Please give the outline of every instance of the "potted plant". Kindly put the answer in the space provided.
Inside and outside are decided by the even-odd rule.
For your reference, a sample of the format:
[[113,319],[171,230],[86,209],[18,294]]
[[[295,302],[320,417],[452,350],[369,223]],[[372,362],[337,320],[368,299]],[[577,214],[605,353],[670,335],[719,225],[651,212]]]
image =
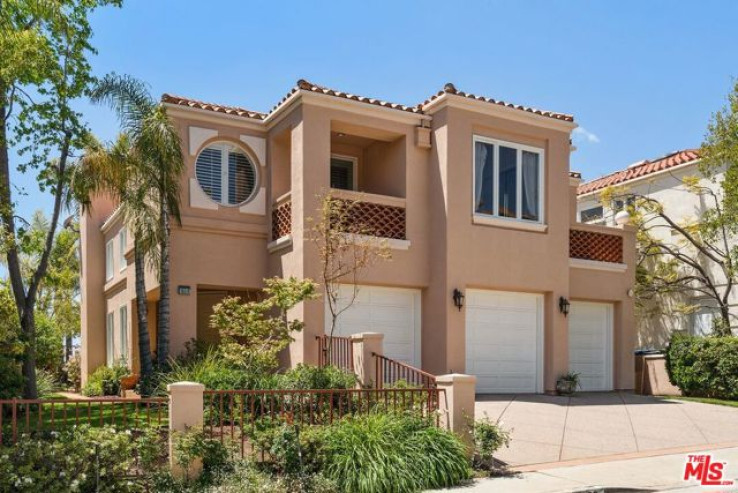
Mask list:
[[579,373],[573,372],[571,371],[563,375],[558,378],[556,386],[557,393],[560,395],[571,395],[575,393],[580,384],[579,381]]

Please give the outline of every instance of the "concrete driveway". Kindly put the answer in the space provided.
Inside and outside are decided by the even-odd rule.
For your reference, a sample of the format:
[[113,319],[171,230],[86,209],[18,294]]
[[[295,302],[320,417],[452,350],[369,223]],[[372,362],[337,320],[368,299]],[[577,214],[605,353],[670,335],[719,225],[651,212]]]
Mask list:
[[496,457],[514,467],[614,455],[646,453],[657,450],[676,452],[697,447],[738,446],[738,408],[666,399],[623,392],[583,393],[570,397],[539,395],[478,395],[475,412],[478,418],[486,414],[512,433],[511,447],[499,450]]

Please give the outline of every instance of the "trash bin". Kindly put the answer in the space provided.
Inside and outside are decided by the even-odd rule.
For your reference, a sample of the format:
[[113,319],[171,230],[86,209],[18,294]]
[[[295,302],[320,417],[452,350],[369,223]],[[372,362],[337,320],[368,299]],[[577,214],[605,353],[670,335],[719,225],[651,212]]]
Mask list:
[[659,354],[663,354],[663,351],[654,349],[639,349],[634,351],[635,357],[635,394],[642,394],[644,385],[644,376],[645,356]]

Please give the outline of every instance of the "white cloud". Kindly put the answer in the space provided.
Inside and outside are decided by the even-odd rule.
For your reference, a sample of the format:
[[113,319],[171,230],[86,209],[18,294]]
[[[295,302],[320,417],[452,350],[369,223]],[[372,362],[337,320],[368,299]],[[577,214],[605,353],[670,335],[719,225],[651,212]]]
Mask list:
[[599,137],[595,134],[587,130],[583,127],[578,127],[573,131],[574,139],[577,141],[591,143],[599,143],[600,141]]

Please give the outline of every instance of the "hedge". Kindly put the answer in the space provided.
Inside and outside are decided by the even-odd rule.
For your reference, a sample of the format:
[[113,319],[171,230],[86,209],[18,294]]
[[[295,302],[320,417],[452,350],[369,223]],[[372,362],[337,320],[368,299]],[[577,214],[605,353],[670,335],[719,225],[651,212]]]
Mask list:
[[671,383],[680,388],[686,396],[710,397],[725,399],[738,399],[738,337],[699,337],[680,334],[674,334],[668,346],[666,354],[666,366]]

